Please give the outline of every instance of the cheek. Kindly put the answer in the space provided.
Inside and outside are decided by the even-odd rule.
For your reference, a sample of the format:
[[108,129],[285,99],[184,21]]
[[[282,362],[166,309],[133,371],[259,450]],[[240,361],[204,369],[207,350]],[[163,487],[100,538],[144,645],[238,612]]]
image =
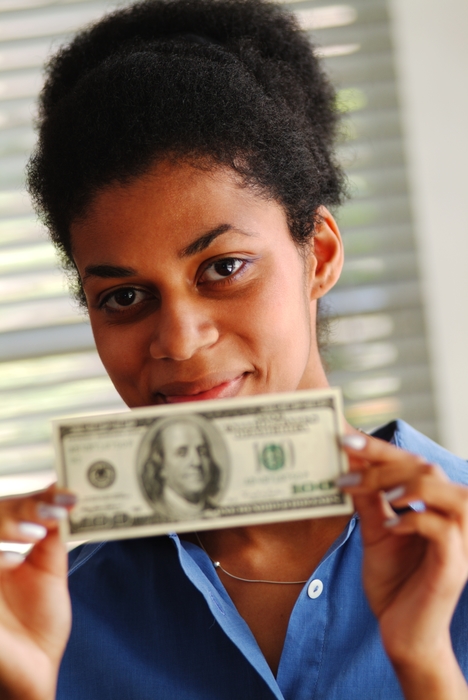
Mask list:
[[181,464],[180,459],[172,459],[166,455],[164,466],[164,471],[166,479],[170,477],[173,479],[177,477],[183,469],[183,465]]
[[148,350],[146,338],[147,333],[143,323],[141,327],[124,328],[125,326],[113,326],[98,324],[91,319],[94,336],[99,355],[106,370],[117,389],[129,406],[132,402],[132,397],[128,395],[129,387],[135,384],[135,377],[141,376],[142,368],[142,358],[147,356]]
[[245,325],[256,338],[257,343],[277,355],[280,360],[289,362],[292,357],[303,360],[308,356],[310,345],[310,307],[307,301],[304,288],[302,264],[293,259],[290,266],[286,258],[284,263],[277,266],[269,284],[265,283],[256,300],[255,308],[245,309],[242,316]]

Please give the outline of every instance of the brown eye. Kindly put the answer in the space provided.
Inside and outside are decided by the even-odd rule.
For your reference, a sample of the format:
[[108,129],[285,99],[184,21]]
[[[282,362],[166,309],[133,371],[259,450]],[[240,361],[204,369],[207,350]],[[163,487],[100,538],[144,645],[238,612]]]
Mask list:
[[224,277],[226,277],[234,273],[238,267],[237,263],[239,262],[234,259],[228,259],[217,262],[213,265],[213,269],[214,269],[216,273]]
[[108,310],[117,311],[133,306],[143,301],[148,298],[148,294],[146,292],[133,288],[121,288],[108,295],[103,301],[101,307]]
[[136,296],[136,291],[132,289],[125,289],[119,291],[115,293],[113,298],[118,305],[123,306],[129,306],[135,302]]
[[225,259],[218,260],[212,263],[204,272],[203,277],[208,281],[217,281],[224,278],[227,278],[233,275],[241,269],[245,263],[244,260],[236,258],[223,258]]

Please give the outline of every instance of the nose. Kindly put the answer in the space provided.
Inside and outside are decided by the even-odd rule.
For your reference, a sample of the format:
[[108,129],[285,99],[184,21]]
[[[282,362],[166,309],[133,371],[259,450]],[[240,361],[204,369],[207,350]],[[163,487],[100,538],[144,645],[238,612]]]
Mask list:
[[202,462],[199,454],[197,449],[195,448],[194,448],[190,450],[189,463],[189,464],[191,468],[201,472],[202,466]]
[[167,300],[162,303],[159,311],[157,325],[150,344],[150,354],[153,359],[170,359],[178,361],[188,360],[196,354],[199,350],[210,347],[216,343],[219,337],[219,332],[213,320],[200,303],[185,301],[171,301]]

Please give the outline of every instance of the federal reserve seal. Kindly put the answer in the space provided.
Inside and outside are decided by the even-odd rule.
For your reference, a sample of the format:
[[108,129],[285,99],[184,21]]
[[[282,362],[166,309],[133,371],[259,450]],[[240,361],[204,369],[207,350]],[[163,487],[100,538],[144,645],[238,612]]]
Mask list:
[[92,486],[102,489],[109,487],[114,483],[116,476],[116,471],[114,467],[111,463],[104,461],[97,461],[90,466],[87,472],[88,479]]

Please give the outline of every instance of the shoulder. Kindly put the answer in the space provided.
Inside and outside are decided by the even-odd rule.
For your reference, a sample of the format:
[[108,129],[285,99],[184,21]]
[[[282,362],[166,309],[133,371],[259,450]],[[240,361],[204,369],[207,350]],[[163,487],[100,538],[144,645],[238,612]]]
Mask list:
[[466,485],[468,485],[468,462],[456,456],[401,420],[396,420],[374,431],[373,435],[390,442],[401,448],[424,457],[429,461],[438,464],[452,481]]

